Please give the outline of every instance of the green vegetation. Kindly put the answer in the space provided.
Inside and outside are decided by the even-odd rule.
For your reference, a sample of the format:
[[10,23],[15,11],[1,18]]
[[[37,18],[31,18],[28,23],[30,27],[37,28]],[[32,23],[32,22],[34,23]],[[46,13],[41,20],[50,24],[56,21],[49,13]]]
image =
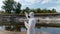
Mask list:
[[5,0],[4,2],[3,0],[4,6],[1,7],[8,13],[11,13],[11,10],[13,10],[13,4],[15,3],[14,0]]
[[4,2],[3,0],[4,6],[1,7],[5,10],[6,13],[10,13],[11,14],[13,10],[13,13],[18,13],[19,15],[20,12],[21,4],[16,2],[13,0],[5,0]]
[[25,11],[28,12],[28,13],[34,11],[32,12],[39,13],[57,13],[56,9],[53,8],[52,10],[46,9],[42,9],[38,8],[34,9],[30,9],[29,7],[24,8],[26,9],[21,9],[21,4],[20,3],[13,0],[7,0],[3,1],[4,6],[3,4],[2,8],[6,11],[1,12],[1,14],[24,14]]
[[23,15],[25,11],[29,13],[30,12],[41,13],[57,13],[56,9],[53,8],[52,10],[42,9],[39,8],[35,9],[31,9],[27,7],[26,8],[26,9],[21,10],[21,12]]

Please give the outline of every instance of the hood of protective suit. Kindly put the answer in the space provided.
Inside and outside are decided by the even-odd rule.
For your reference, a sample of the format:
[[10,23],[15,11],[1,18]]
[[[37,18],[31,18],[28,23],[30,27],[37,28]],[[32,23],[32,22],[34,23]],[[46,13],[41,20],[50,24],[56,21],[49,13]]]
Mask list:
[[30,18],[34,18],[34,12],[30,12],[29,14]]

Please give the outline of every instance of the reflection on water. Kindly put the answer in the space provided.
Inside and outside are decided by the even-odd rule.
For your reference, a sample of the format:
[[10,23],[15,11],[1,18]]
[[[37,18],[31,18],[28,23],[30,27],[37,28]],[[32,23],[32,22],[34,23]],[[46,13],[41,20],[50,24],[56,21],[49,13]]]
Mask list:
[[[52,34],[60,34],[60,28],[48,27],[43,27],[37,28],[38,27],[35,28],[36,32],[50,32]],[[7,27],[3,26],[0,26],[0,30],[5,30],[9,30],[5,28]],[[21,31],[26,31],[26,28],[22,27],[18,29]],[[11,30],[13,28],[12,26]],[[15,29],[14,28],[14,30],[15,30]]]
[[55,28],[49,27],[45,28],[47,27],[40,27],[42,28],[37,29],[39,28],[36,28],[37,31],[44,32],[49,32],[53,34],[59,34],[60,32],[60,28]]
[[0,30],[5,30],[5,26],[0,26]]

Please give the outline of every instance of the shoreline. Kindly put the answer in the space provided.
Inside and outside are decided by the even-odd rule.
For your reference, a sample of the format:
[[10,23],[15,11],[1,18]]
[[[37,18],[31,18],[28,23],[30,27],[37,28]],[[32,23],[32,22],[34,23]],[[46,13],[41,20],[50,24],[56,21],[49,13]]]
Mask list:
[[[7,31],[0,31],[0,34],[27,34],[27,32],[25,31],[21,32],[17,32]],[[46,32],[36,32],[36,34],[50,34],[52,33]]]

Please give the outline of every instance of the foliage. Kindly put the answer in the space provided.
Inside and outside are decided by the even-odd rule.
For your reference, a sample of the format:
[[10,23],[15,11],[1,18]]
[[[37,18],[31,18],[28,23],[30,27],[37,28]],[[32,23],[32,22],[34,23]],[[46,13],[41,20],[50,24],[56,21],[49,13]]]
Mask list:
[[14,12],[15,10],[15,14],[19,14],[21,10],[21,4],[19,3],[16,4],[15,2],[15,5],[13,6],[15,6],[13,10]]
[[32,11],[36,13],[57,13],[56,9],[53,8],[52,10],[46,9],[39,9],[41,8],[33,9],[29,9],[27,6],[27,8],[22,10],[21,13],[28,12],[28,13]]
[[4,2],[3,0],[4,6],[1,7],[5,10],[5,13],[8,13],[13,14],[11,13],[16,14],[24,14],[24,12],[30,13],[29,12],[42,13],[57,13],[56,9],[53,8],[52,10],[46,9],[42,9],[38,8],[34,9],[29,9],[31,8],[27,7],[26,8],[21,10],[21,4],[18,2],[13,1],[15,0],[5,0]]
[[6,12],[11,14],[12,10],[14,13],[20,13],[21,5],[21,4],[16,2],[13,0],[7,0],[3,1],[4,5],[2,7],[5,11]]
[[3,0],[4,6],[1,7],[8,13],[11,13],[11,9],[12,11],[13,9],[14,0],[5,0],[4,2]]
[[30,11],[29,7],[25,7],[27,8],[21,10],[21,14],[25,14],[23,13],[25,12],[29,13]]

